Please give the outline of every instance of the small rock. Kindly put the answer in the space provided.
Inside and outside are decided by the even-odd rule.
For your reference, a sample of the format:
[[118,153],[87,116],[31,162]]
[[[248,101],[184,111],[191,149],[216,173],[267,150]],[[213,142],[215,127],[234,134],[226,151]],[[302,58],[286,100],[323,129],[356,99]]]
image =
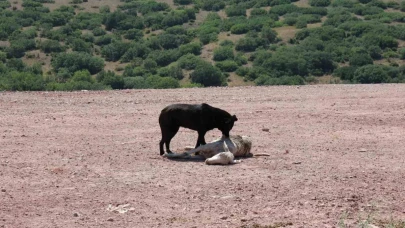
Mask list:
[[6,192],[6,189],[1,189],[1,192]]
[[202,211],[203,210],[200,209],[196,210],[196,213],[201,213]]
[[112,222],[115,220],[113,218],[109,218],[108,220],[107,218],[107,221]]
[[359,149],[359,152],[367,152],[367,149],[363,148]]
[[242,217],[241,222],[245,222],[249,220],[245,218],[243,218]]
[[73,213],[74,218],[75,217],[78,217],[80,215],[77,213]]
[[263,128],[262,131],[267,132],[269,132],[269,128]]
[[[378,228],[380,227],[372,224],[368,224],[367,227],[372,228]],[[366,225],[366,223],[368,221],[364,221]]]
[[293,164],[301,164],[301,162],[293,162]]
[[229,218],[227,216],[223,216],[219,219],[225,220]]

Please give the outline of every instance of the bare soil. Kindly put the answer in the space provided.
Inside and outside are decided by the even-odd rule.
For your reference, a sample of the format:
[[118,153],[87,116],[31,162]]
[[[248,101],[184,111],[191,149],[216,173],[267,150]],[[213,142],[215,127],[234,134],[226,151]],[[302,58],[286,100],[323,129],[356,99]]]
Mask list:
[[[36,227],[281,227],[353,227],[363,223],[390,224],[405,220],[405,160],[404,156],[405,140],[405,85],[326,85],[304,86],[211,88],[164,90],[134,90],[87,92],[1,92],[0,98],[0,228]],[[205,102],[228,111],[239,118],[231,134],[251,135],[253,142],[252,153],[267,153],[271,156],[244,159],[241,164],[226,166],[208,166],[202,161],[173,161],[159,156],[160,129],[157,121],[160,110],[170,103],[193,103]],[[171,149],[181,153],[185,146],[195,145],[197,133],[183,128],[174,138]],[[219,130],[212,130],[206,136],[207,142],[220,136]],[[121,206],[129,210],[125,213],[119,213],[110,209]]]

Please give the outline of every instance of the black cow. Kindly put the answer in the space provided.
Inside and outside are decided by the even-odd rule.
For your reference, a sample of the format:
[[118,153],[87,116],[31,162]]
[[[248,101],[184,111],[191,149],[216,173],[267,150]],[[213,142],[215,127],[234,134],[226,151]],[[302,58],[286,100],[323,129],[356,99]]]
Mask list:
[[189,128],[198,132],[198,137],[196,147],[206,144],[204,136],[205,137],[206,132],[215,128],[219,129],[225,137],[229,137],[229,131],[234,127],[234,122],[238,120],[235,115],[231,115],[227,112],[218,108],[213,107],[205,103],[201,104],[197,104],[193,105],[189,104],[173,104],[166,107],[162,110],[159,119],[160,129],[161,127],[162,138],[159,145],[160,147],[160,155],[164,154],[163,144],[166,144],[166,152],[171,154],[170,147],[170,141],[175,135],[181,127]]

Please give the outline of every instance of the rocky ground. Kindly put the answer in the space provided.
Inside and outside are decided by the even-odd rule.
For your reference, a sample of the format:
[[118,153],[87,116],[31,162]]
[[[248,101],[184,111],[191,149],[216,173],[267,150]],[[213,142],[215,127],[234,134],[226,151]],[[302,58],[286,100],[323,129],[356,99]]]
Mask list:
[[[405,221],[405,140],[405,85],[321,85],[294,87],[244,87],[166,90],[133,90],[89,92],[1,92],[0,98],[0,228],[33,227],[285,227],[356,227],[363,224],[371,224],[381,227],[398,224]],[[250,135],[253,140],[252,153],[267,153],[271,156],[244,159],[242,163],[229,166],[208,166],[202,161],[173,161],[159,156],[160,129],[157,116],[166,105],[179,102],[188,103],[205,102],[237,115],[238,119],[231,134]],[[173,138],[172,149],[181,153],[185,146],[194,145],[197,138],[196,132],[183,129]],[[206,136],[207,142],[220,136],[219,130],[212,130]]]

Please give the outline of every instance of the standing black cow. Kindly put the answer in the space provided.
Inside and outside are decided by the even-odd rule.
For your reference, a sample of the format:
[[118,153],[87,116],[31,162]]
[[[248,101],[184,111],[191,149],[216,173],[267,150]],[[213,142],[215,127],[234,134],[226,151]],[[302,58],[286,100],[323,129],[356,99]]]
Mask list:
[[162,138],[159,145],[160,147],[160,155],[164,154],[163,144],[166,144],[166,152],[171,154],[170,147],[170,141],[178,131],[180,127],[189,128],[198,132],[198,137],[196,145],[196,149],[200,145],[206,144],[204,137],[207,131],[217,128],[221,131],[224,136],[229,137],[229,131],[234,127],[234,122],[238,120],[236,116],[218,108],[213,107],[207,104],[206,103],[193,105],[187,104],[173,104],[166,107],[162,110],[159,119],[160,129],[161,127]]

